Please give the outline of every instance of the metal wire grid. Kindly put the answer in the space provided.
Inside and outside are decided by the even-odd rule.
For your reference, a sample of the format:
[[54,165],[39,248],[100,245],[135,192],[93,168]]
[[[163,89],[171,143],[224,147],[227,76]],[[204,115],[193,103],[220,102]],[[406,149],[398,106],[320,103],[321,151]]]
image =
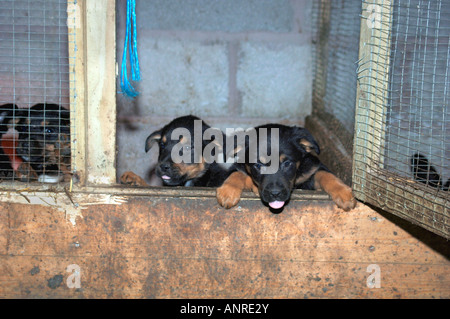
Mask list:
[[313,101],[316,112],[319,108],[322,118],[330,124],[328,114],[337,120],[332,125],[333,131],[342,139],[348,136],[348,141],[341,141],[350,154],[353,146],[353,135],[355,119],[355,111],[354,102],[356,98],[356,71],[358,55],[360,24],[361,0],[323,0],[313,2],[313,24],[312,33],[315,44],[313,54],[315,60],[313,94]]
[[[450,110],[448,106],[450,99],[450,70],[449,66],[450,56],[450,3],[441,1],[398,0],[393,3],[394,14],[393,19],[391,56],[390,93],[386,130],[386,169],[406,177],[412,177],[411,160],[416,154],[420,154],[427,159],[437,172],[437,174],[431,174],[423,182],[429,186],[443,184],[450,176],[450,139],[445,137],[450,136]],[[444,182],[435,180],[439,175]]]
[[[391,1],[373,0],[363,2],[363,7],[371,10],[362,13],[361,31],[365,28],[369,36],[365,40],[361,50],[358,71],[359,94],[357,102],[354,158],[353,186],[357,197],[366,202],[371,203],[443,236],[450,238],[449,191],[444,187],[445,181],[449,176],[450,142],[448,137],[450,132],[449,95],[450,3],[442,1],[400,0]],[[436,175],[442,181],[438,184]]]
[[321,104],[326,91],[326,84],[325,80],[326,76],[326,70],[328,51],[327,53],[328,43],[328,31],[329,29],[326,24],[329,20],[330,12],[329,8],[330,4],[329,1],[314,1],[312,9],[312,26],[311,30],[313,46],[313,58],[314,64],[313,73],[313,104]]
[[[8,158],[3,155],[0,160],[8,159],[13,168],[12,172],[2,172],[1,177],[9,176],[12,180],[32,181],[35,177],[19,174],[18,172],[12,152],[18,153],[18,140],[17,123],[25,123],[35,112],[29,110],[33,106],[40,103],[57,104],[65,110],[70,110],[71,97],[76,93],[71,90],[70,78],[71,69],[70,64],[74,64],[74,57],[69,57],[68,48],[68,22],[68,2],[61,0],[47,0],[43,1],[29,0],[0,0],[0,105],[11,104],[17,105],[20,110],[15,110],[4,126],[8,129],[2,137],[4,152],[8,153]],[[45,121],[43,131],[53,131],[61,129],[65,120],[61,118],[56,123]],[[33,149],[37,144],[30,143],[30,153]],[[7,168],[7,163],[1,162],[2,168]],[[60,156],[64,162],[69,155]],[[42,149],[42,153],[51,151]],[[16,161],[27,161],[23,158],[20,159]],[[35,130],[30,126],[27,130]],[[44,140],[49,135],[43,135]],[[57,145],[58,149],[62,142]],[[48,144],[46,139],[44,145]],[[48,160],[46,155],[44,161]]]

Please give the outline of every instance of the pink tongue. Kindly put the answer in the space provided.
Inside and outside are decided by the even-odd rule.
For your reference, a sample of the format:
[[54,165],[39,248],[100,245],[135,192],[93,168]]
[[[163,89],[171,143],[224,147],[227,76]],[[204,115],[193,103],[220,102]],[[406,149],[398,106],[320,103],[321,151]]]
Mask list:
[[170,176],[164,175],[160,177],[165,180],[169,180],[172,178],[168,177]]
[[278,209],[284,206],[285,202],[283,201],[273,201],[275,202],[270,202],[269,205],[271,208]]

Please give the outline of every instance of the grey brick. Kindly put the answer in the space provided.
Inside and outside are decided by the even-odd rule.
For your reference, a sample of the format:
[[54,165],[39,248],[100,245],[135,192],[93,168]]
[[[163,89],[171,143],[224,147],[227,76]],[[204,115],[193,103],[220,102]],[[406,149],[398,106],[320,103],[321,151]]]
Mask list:
[[184,30],[217,31],[234,32],[255,31],[287,32],[291,31],[293,18],[293,10],[289,0],[279,0],[275,1],[271,0],[153,0],[151,1],[137,1],[137,11],[140,19],[139,23],[142,28],[156,30]]
[[190,113],[204,116],[213,115],[223,115],[227,113],[228,101],[228,73],[227,48],[225,44],[216,43],[212,44],[203,44],[191,41],[159,40],[143,38],[140,43],[140,53],[142,79],[139,83],[139,101],[146,114],[152,114],[168,116],[177,116]]
[[242,112],[244,116],[252,117],[289,118],[303,118],[311,112],[311,94],[312,86],[311,81],[310,54],[308,45],[273,44],[248,42],[241,45],[240,60],[237,76],[237,87],[242,97]]

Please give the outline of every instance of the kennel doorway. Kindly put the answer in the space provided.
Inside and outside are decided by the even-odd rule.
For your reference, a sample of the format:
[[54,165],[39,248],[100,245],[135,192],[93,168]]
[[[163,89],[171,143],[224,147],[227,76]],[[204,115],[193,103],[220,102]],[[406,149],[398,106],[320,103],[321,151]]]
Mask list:
[[[311,112],[312,72],[311,13],[312,1],[297,0],[293,1],[239,0],[221,1],[198,0],[181,3],[175,0],[136,1],[136,13],[141,81],[133,83],[140,94],[133,100],[119,93],[117,97],[118,124],[117,129],[118,143],[117,176],[126,171],[133,171],[153,185],[158,185],[150,170],[155,166],[158,150],[153,147],[147,155],[144,151],[144,142],[148,135],[177,117],[191,114],[201,118],[210,125],[224,130],[228,128],[247,128],[272,122],[304,126],[305,119]],[[126,0],[118,0],[117,5],[117,56],[122,58],[126,24]],[[118,81],[117,90],[121,91]]]
[[[199,107],[187,104],[180,112],[200,112],[224,126],[235,126],[234,119],[239,116],[238,124],[244,127],[275,120],[289,124],[305,124],[330,151],[324,154],[340,153],[338,162],[333,154],[324,161],[348,183],[352,183],[359,200],[379,206],[448,238],[448,190],[414,182],[409,161],[416,151],[426,156],[442,177],[442,186],[449,177],[449,111],[448,42],[448,29],[445,17],[449,10],[447,2],[429,4],[419,1],[366,1],[361,12],[358,1],[323,1],[319,2],[295,1],[286,3],[275,11],[278,17],[284,17],[290,9],[294,11],[291,20],[279,18],[274,25],[266,26],[271,14],[249,21],[250,25],[238,25],[228,33],[215,29],[175,32],[178,27],[163,19],[173,30],[161,30],[151,24],[142,30],[142,39],[152,38],[152,56],[183,50],[188,53],[179,59],[198,72],[204,56],[214,52],[216,56],[210,65],[221,64],[205,82],[214,77],[218,107],[201,103],[209,96],[196,92]],[[116,20],[116,5],[109,3],[67,3],[67,11],[57,17],[59,24],[48,23],[47,30],[61,30],[61,21],[70,22],[66,31],[56,33],[56,37],[66,37],[68,51],[59,46],[54,49],[64,52],[55,72],[49,73],[46,87],[39,88],[35,78],[22,79],[17,72],[17,85],[3,85],[2,94],[5,103],[15,93],[21,103],[34,104],[37,90],[44,90],[46,98],[55,96],[51,83],[62,83],[63,93],[57,94],[62,106],[70,103],[71,115],[73,168],[79,178],[78,186],[115,184],[122,170],[150,166],[138,143],[164,120],[180,114],[174,109],[158,110],[159,104],[154,102],[148,111],[140,109],[138,103],[118,97],[119,131],[134,118],[148,120],[137,130],[129,130],[134,142],[129,144],[129,137],[119,134],[119,154],[125,154],[123,158],[116,159],[116,55],[116,37],[122,34],[110,25],[123,23],[123,2],[118,1],[120,9]],[[312,87],[305,86],[300,95],[290,87],[271,100],[283,106],[282,96],[289,93],[298,107],[289,105],[273,114],[274,107],[257,108],[259,101],[270,98],[263,95],[255,100],[255,87],[248,88],[254,68],[253,59],[266,66],[258,78],[282,68],[287,75],[278,79],[280,83],[289,82],[294,88],[311,81]],[[30,7],[5,1],[5,10],[27,11]],[[12,24],[17,32],[33,21],[24,16]],[[307,67],[308,61],[293,67],[291,62],[299,57],[314,62],[314,68]],[[270,3],[258,2],[259,13],[272,12]],[[282,57],[288,61],[281,64],[264,64],[270,56],[274,59]],[[152,6],[167,8],[173,8],[173,3],[155,1]],[[95,19],[98,10],[104,10],[104,5],[108,5],[106,18]],[[189,32],[193,38],[192,45],[178,39]],[[17,65],[33,66],[20,60],[26,57],[22,54],[15,57]],[[87,22],[99,32],[87,32],[83,38]],[[207,14],[202,16],[206,25],[215,21]],[[33,91],[21,95],[26,81]],[[293,81],[294,74],[304,72],[301,80]],[[131,152],[120,145],[137,145]],[[223,8],[232,17],[233,6]],[[132,166],[119,166],[116,170],[116,163],[131,163]],[[9,69],[5,59],[3,74],[7,74]],[[188,103],[180,93],[178,103]],[[223,86],[228,86],[228,93],[220,93]],[[14,47],[17,52],[22,49],[18,41]],[[132,157],[139,157],[141,162],[131,162]],[[56,43],[49,34],[47,43]],[[272,92],[280,87],[275,80]],[[97,39],[99,34],[105,35],[102,42]],[[173,16],[184,14],[175,10]],[[256,87],[266,87],[262,81]],[[159,90],[156,85],[150,95]],[[193,24],[192,28],[206,28]],[[260,31],[251,34],[252,28]],[[354,47],[361,44],[359,52]],[[149,12],[143,7],[140,12]],[[265,105],[272,105],[267,99]],[[356,108],[351,105],[356,100]]]

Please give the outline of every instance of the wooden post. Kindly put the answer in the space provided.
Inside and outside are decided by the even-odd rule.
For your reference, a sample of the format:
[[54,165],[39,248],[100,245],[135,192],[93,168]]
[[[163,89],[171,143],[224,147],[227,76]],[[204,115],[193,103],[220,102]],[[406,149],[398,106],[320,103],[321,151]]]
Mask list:
[[85,29],[86,31],[85,1],[69,1],[67,10],[68,14],[68,36],[70,89],[71,130],[72,152],[72,171],[76,175],[80,185],[85,185],[86,167],[86,160],[85,156],[86,150],[86,105],[87,101],[86,94],[86,66]]
[[363,178],[370,169],[383,168],[383,161],[385,137],[385,125],[386,103],[388,96],[390,53],[390,30],[392,14],[392,8],[389,0],[377,0],[370,4],[363,2],[361,23],[359,57],[359,63],[356,104],[355,137],[353,167],[353,187],[360,200],[366,201],[364,190],[367,179]]
[[85,9],[84,47],[86,59],[85,64],[85,78],[86,90],[85,95],[86,101],[84,111],[84,118],[87,124],[85,129],[86,133],[86,169],[87,173],[86,180],[87,184],[93,185],[112,184],[116,182],[116,172],[115,167],[116,153],[116,54],[115,39],[116,35],[115,28],[115,1],[105,0],[97,0],[95,1],[80,1]]
[[105,0],[88,1],[80,0],[75,3],[68,2],[69,53],[71,61],[71,108],[73,116],[72,137],[73,170],[77,175],[80,181],[79,186],[89,185],[102,185],[116,183],[116,177],[115,163],[116,157],[116,105],[115,100],[116,92],[115,1]]

